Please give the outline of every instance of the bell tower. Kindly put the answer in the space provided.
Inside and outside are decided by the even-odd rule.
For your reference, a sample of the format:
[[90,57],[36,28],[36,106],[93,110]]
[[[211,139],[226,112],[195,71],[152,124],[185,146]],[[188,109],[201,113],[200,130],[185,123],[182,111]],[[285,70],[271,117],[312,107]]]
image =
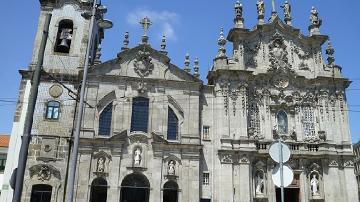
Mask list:
[[[56,73],[77,74],[78,70],[83,68],[85,60],[85,54],[87,45],[92,2],[89,0],[39,0],[41,7],[38,26],[38,30],[35,39],[31,63],[29,69],[33,69],[37,62],[45,17],[47,13],[51,13],[52,16],[49,28],[48,40],[45,51],[43,67],[47,71]],[[92,46],[92,50],[90,56],[90,63],[93,63],[96,59],[96,54],[104,34],[104,30],[95,24]],[[106,7],[96,14],[97,20],[101,20],[106,11]]]

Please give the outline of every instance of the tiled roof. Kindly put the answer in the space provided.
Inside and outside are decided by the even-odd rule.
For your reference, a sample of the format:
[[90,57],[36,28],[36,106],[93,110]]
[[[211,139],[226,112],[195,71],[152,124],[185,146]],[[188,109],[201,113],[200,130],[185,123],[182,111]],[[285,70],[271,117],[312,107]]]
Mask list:
[[1,134],[0,135],[0,147],[7,147],[9,146],[10,136],[11,135]]

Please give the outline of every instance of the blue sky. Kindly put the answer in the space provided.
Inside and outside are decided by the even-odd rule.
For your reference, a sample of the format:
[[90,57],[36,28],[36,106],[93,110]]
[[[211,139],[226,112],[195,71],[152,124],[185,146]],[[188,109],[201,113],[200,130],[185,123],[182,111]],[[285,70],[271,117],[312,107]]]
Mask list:
[[[143,31],[136,21],[143,15],[147,15],[152,19],[153,25],[150,29],[150,41],[153,47],[159,48],[162,33],[168,35],[167,48],[172,62],[182,68],[185,54],[189,52],[192,62],[196,56],[200,58],[201,77],[206,83],[207,70],[211,67],[213,59],[217,51],[217,43],[220,27],[224,27],[226,35],[233,24],[234,13],[233,6],[235,1],[231,0],[215,1],[195,0],[197,1],[179,0],[102,0],[103,4],[108,6],[108,12],[106,16],[114,22],[114,27],[106,32],[102,47],[102,61],[116,57],[122,45],[123,36],[126,31],[130,31],[130,48],[139,43]],[[309,15],[311,6],[316,6],[323,21],[321,29],[322,34],[329,35],[335,49],[336,63],[343,67],[344,75],[354,81],[347,92],[350,111],[350,123],[354,142],[360,140],[360,125],[358,121],[360,117],[360,67],[358,67],[360,42],[359,38],[360,24],[359,18],[360,0],[354,0],[339,1],[333,0],[304,0],[298,1],[290,0],[292,7],[293,25],[301,30],[303,34],[308,34]],[[29,1],[13,0],[6,2],[6,9],[2,9],[0,17],[3,21],[0,37],[0,53],[1,57],[0,80],[0,133],[10,133],[18,92],[20,77],[18,70],[27,68],[30,63],[34,38],[38,22],[39,4],[37,0]],[[244,7],[245,26],[251,29],[256,23],[256,13],[255,0],[241,0]],[[271,0],[265,0],[266,6],[267,20],[271,11]],[[276,1],[278,12],[282,19],[282,11],[279,7],[284,1]],[[231,44],[227,42],[227,53],[231,53]]]

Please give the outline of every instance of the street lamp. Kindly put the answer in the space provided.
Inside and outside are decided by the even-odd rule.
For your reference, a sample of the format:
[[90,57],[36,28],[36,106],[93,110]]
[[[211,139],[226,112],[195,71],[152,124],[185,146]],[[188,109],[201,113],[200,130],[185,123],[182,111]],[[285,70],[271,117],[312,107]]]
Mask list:
[[69,168],[69,172],[66,190],[66,202],[73,202],[74,189],[75,177],[79,144],[81,125],[83,113],[84,103],[84,99],[85,91],[86,87],[87,73],[89,66],[89,57],[90,55],[93,35],[93,31],[95,22],[95,20],[99,28],[106,29],[111,28],[114,24],[109,20],[103,19],[103,14],[107,12],[107,7],[100,4],[97,4],[97,0],[93,0],[92,12],[86,12],[81,15],[86,19],[90,19],[89,35],[88,40],[86,53],[85,58],[85,63],[83,72],[83,76],[80,93],[80,99],[78,108],[77,113],[78,111],[74,136],[74,141],[73,150],[71,154]]

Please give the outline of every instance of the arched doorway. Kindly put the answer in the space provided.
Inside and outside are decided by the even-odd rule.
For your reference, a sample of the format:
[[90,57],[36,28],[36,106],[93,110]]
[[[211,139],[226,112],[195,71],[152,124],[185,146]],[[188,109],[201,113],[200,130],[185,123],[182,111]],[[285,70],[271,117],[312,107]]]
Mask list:
[[150,185],[148,180],[144,175],[140,174],[131,174],[126,176],[122,182],[121,187],[121,196],[120,202],[148,202],[149,200],[149,193]]
[[175,182],[173,181],[169,181],[164,184],[163,195],[163,202],[177,202],[178,200],[178,184]]
[[51,201],[52,187],[52,186],[44,184],[36,184],[38,185],[33,185],[32,188],[31,197],[30,202],[49,202]]
[[107,200],[107,182],[105,179],[101,178],[98,178],[94,179],[91,185],[91,189],[90,202],[106,202]]

